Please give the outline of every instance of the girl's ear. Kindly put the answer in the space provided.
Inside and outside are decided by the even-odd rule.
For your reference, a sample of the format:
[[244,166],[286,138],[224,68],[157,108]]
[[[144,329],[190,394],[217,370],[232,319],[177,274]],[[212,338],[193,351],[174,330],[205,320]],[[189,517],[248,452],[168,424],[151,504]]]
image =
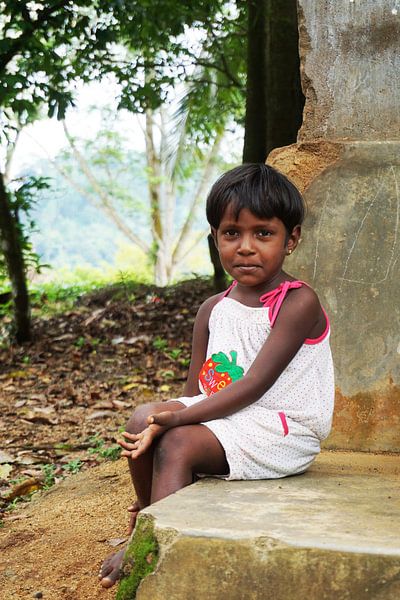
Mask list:
[[301,227],[300,225],[296,225],[289,236],[287,243],[287,254],[289,255],[294,251],[298,244],[300,239],[301,233]]
[[217,235],[217,230],[213,227],[211,227],[211,234],[213,238],[216,248],[218,248]]

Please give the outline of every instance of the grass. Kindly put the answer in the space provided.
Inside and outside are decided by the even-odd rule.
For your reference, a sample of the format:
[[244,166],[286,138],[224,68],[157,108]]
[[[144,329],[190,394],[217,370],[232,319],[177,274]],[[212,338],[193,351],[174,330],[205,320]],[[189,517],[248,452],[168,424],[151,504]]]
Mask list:
[[[44,491],[48,490],[52,487],[59,481],[65,478],[65,476],[79,473],[85,464],[80,458],[71,460],[62,467],[62,473],[58,472],[55,464],[48,463],[41,466],[42,478],[42,483],[39,488],[24,495],[18,496],[11,501],[3,508],[4,512],[12,512],[21,502],[29,502],[34,494],[38,491]],[[120,457],[121,450],[120,446],[116,445],[106,446],[104,440],[97,434],[88,439],[92,445],[88,450],[88,455],[95,455],[99,458],[105,461],[109,460],[114,461]],[[25,479],[21,476],[20,478],[9,481],[10,485],[22,483]],[[0,528],[5,524],[0,520]]]

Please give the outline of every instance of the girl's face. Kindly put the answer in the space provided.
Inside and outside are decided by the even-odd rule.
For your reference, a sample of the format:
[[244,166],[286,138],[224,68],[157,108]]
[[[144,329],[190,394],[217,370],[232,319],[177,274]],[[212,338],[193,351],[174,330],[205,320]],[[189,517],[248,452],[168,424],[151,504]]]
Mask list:
[[260,218],[247,209],[242,209],[239,214],[237,220],[231,205],[228,206],[217,230],[212,230],[219,252],[222,264],[227,272],[240,284],[247,286],[255,286],[264,285],[274,281],[280,275],[285,257],[297,246],[301,230],[297,225],[289,236],[285,227],[281,220],[275,217],[268,219]]

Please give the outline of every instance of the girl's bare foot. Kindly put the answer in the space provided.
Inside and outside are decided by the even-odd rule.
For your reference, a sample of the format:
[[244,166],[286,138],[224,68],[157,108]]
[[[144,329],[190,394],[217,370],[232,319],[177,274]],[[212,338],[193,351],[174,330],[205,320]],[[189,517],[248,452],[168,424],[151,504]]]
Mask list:
[[125,548],[106,558],[101,567],[99,573],[99,578],[101,586],[105,588],[109,588],[113,586],[120,577],[120,571],[125,551]]

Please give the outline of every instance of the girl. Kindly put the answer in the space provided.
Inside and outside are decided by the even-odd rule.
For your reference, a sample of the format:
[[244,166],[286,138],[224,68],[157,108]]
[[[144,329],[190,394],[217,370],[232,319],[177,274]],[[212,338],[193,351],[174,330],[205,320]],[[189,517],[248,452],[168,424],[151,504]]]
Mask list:
[[[183,397],[167,402],[140,406],[129,421],[121,445],[128,460],[137,501],[130,509],[132,529],[139,510],[192,483],[198,473],[229,479],[254,479],[277,478],[303,472],[310,466],[320,449],[320,442],[330,431],[333,410],[334,388],[332,359],[329,344],[329,322],[315,292],[307,285],[283,271],[283,262],[298,246],[304,214],[304,205],[300,194],[293,184],[273,168],[264,164],[247,164],[236,168],[223,175],[214,185],[207,200],[207,217],[223,265],[234,281],[226,292],[209,298],[199,309],[194,326],[191,364]],[[117,580],[124,550],[105,561],[99,574],[103,587],[110,587]]]

